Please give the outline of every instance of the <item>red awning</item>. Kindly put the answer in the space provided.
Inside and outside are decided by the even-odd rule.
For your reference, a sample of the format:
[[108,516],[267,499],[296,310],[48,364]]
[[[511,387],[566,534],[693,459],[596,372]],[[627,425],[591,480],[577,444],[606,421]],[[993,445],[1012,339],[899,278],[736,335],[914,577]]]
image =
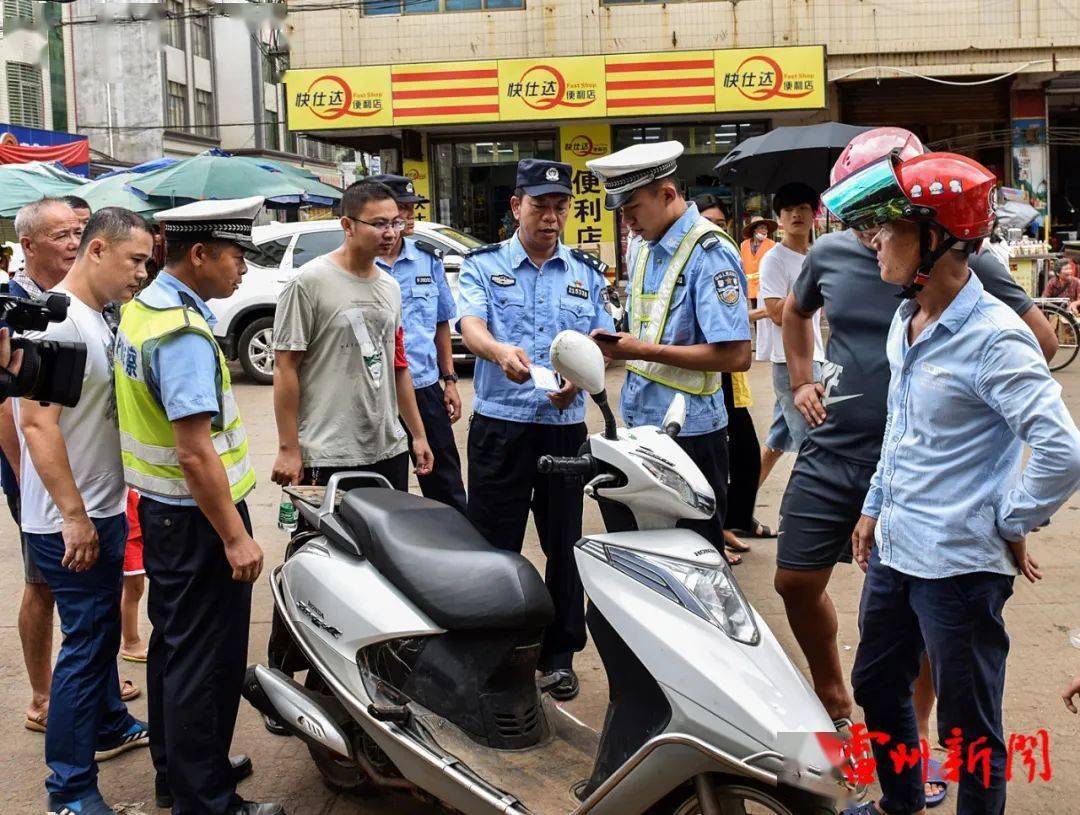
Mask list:
[[0,143],[0,164],[25,163],[35,161],[58,161],[66,167],[74,167],[89,164],[89,149],[88,140],[82,139],[71,143],[51,146],[29,146]]

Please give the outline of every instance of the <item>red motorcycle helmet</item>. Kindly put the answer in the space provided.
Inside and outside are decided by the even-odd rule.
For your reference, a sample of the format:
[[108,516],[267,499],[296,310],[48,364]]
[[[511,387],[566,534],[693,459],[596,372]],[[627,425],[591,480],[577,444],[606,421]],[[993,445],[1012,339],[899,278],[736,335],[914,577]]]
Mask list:
[[950,153],[928,153],[900,163],[896,168],[896,176],[907,199],[917,208],[928,207],[934,211],[930,216],[913,215],[911,220],[927,220],[940,226],[950,235],[959,241],[973,241],[990,236],[995,219],[994,194],[998,180],[986,167],[967,157]]
[[833,166],[830,173],[830,184],[834,185],[863,167],[896,151],[902,161],[921,155],[925,152],[925,148],[917,136],[906,129],[891,126],[875,128],[857,135],[846,146]]

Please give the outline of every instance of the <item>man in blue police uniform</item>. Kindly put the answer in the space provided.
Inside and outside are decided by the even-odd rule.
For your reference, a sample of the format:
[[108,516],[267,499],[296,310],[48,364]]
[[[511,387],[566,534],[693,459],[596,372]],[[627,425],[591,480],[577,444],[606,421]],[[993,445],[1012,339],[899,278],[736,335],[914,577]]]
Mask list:
[[385,174],[369,177],[370,181],[380,182],[389,188],[398,206],[399,215],[406,225],[390,254],[375,261],[396,279],[401,289],[405,346],[409,370],[414,386],[418,408],[434,458],[434,467],[431,473],[417,477],[423,496],[445,503],[466,514],[466,496],[461,474],[461,464],[451,425],[461,418],[461,401],[457,388],[452,351],[450,320],[456,317],[455,303],[443,267],[441,250],[423,239],[412,237],[415,220],[414,205],[429,201],[417,194],[411,181],[403,176]]
[[147,288],[124,307],[117,336],[114,377],[126,482],[140,493],[139,516],[145,540],[144,560],[150,584],[148,612],[153,625],[147,668],[151,754],[156,772],[156,803],[178,815],[285,815],[280,804],[247,802],[236,794],[236,781],[252,772],[249,758],[229,755],[247,660],[252,585],[262,571],[263,553],[253,536],[245,498],[256,485],[246,434],[234,399],[228,366],[212,335],[213,315],[205,301],[232,295],[241,283],[253,219],[263,205],[262,196],[235,200],[201,201],[156,214],[164,226],[167,265]]
[[538,666],[545,675],[553,698],[567,701],[578,694],[578,680],[572,669],[573,654],[585,645],[584,593],[573,556],[573,544],[580,538],[583,496],[580,484],[536,472],[538,456],[576,456],[586,437],[584,396],[568,382],[556,391],[543,391],[534,383],[531,368],[550,368],[549,347],[556,334],[569,328],[585,333],[598,329],[613,330],[613,323],[605,308],[605,265],[591,255],[565,246],[559,239],[569,211],[571,195],[571,166],[539,159],[525,159],[518,164],[517,185],[510,204],[519,228],[509,240],[476,249],[465,258],[459,281],[459,308],[463,341],[478,358],[474,375],[475,400],[468,445],[469,518],[493,546],[520,552],[531,503],[541,546],[547,558],[545,579],[555,605],[555,619],[544,635]]
[[721,372],[746,371],[750,365],[750,338],[745,281],[737,247],[727,234],[699,214],[696,206],[683,200],[675,174],[683,145],[675,140],[656,144],[639,144],[586,163],[605,187],[607,209],[620,209],[624,223],[641,237],[629,259],[629,332],[599,344],[607,358],[627,360],[627,378],[621,393],[621,414],[628,426],[659,425],[676,392],[687,398],[687,417],[677,441],[699,467],[717,495],[716,514],[696,527],[723,554],[723,531],[728,477],[727,418],[721,387]]

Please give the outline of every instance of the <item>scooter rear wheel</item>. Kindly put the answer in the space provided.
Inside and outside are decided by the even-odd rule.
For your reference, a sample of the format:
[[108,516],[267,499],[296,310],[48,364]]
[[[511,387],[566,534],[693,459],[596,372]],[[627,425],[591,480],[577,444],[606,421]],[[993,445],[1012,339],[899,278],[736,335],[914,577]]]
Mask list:
[[[327,787],[334,792],[363,797],[374,795],[378,788],[357,764],[316,743],[308,742],[309,752]],[[309,669],[304,684],[306,689],[322,694],[329,695],[328,687],[322,677],[313,669]]]
[[[836,811],[832,807],[807,801],[796,795],[789,795],[786,791],[769,789],[741,782],[725,782],[721,780],[714,785],[721,815],[831,815]],[[670,794],[648,811],[650,815],[703,815],[703,809],[693,786],[689,784]]]

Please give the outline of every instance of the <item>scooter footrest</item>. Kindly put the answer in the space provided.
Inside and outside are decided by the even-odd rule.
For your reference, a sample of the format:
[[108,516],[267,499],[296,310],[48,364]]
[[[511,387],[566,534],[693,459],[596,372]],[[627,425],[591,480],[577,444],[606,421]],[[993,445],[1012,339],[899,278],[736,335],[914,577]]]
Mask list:
[[371,703],[368,707],[368,712],[374,719],[384,722],[390,722],[402,725],[407,724],[411,718],[411,714],[407,707],[399,705]]

